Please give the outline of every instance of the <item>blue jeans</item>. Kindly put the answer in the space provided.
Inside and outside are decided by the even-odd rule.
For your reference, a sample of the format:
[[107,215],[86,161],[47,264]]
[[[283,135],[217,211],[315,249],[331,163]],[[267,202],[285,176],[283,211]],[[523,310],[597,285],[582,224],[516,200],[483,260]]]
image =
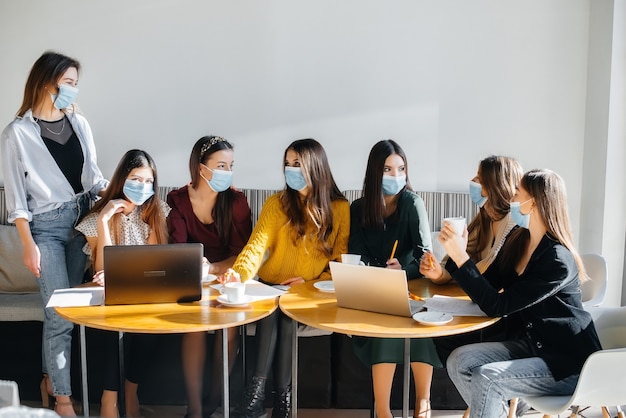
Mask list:
[[86,257],[82,250],[86,242],[84,236],[73,228],[77,222],[87,211],[89,202],[86,195],[81,195],[72,201],[64,203],[61,207],[41,214],[34,215],[30,224],[31,234],[40,251],[41,274],[37,282],[39,286],[44,308],[42,355],[43,372],[49,374],[54,396],[71,395],[70,369],[71,359],[71,343],[73,324],[59,317],[53,308],[46,308],[49,299],[55,290],[74,286],[81,283],[86,264]]
[[453,350],[447,361],[448,374],[469,407],[471,418],[480,417],[489,418],[506,417],[508,413],[508,400],[517,397],[551,395],[571,395],[574,391],[579,375],[573,375],[556,382],[544,360],[535,356],[531,346],[527,341],[490,342],[466,345]]

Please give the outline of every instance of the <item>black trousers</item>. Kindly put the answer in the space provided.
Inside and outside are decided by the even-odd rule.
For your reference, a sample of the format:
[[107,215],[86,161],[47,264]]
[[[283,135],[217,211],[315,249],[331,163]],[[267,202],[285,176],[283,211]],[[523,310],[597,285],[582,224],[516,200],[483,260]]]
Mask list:
[[[159,335],[153,334],[139,334],[125,333],[123,339],[125,363],[124,367],[126,379],[134,383],[139,383],[145,380],[145,375],[150,368],[154,364],[153,360],[156,346]],[[103,390],[120,391],[119,342],[119,333],[112,331],[103,331],[97,330],[103,334],[103,342],[104,352],[103,361],[104,365],[103,376]]]
[[288,317],[281,311],[278,308],[273,314],[257,322],[256,333],[256,337],[258,341],[258,350],[257,361],[254,376],[258,377],[267,378],[273,365],[273,375],[276,388],[287,388],[291,383],[292,338],[293,332],[293,320]]

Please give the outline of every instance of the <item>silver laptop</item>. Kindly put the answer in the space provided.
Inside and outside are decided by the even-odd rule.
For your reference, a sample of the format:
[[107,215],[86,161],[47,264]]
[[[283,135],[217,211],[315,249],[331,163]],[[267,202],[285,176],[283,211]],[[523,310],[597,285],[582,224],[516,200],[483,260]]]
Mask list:
[[126,246],[104,246],[105,305],[142,304],[151,303],[189,302],[201,299],[201,286],[203,251],[203,244],[191,244],[136,245]]
[[338,306],[348,308],[408,317],[418,312],[423,308],[424,301],[416,301],[409,298],[406,274],[404,270],[399,270],[376,267],[329,262]]

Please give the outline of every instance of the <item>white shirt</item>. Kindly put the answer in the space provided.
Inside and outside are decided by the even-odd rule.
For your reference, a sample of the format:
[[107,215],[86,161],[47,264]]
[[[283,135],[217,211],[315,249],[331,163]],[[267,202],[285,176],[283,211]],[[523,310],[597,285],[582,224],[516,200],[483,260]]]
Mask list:
[[[30,223],[33,214],[44,213],[59,207],[64,203],[75,199],[74,191],[42,140],[40,128],[32,116],[32,111],[28,110],[22,117],[18,117],[5,128],[0,137],[0,143],[2,154],[2,166],[5,185],[6,201],[9,222],[14,222],[18,218],[26,218]],[[81,181],[84,190],[94,200],[99,192],[108,186],[108,181],[104,179],[97,165],[96,151],[90,127],[86,119],[81,115],[68,109],[66,114],[79,140],[84,158]]]

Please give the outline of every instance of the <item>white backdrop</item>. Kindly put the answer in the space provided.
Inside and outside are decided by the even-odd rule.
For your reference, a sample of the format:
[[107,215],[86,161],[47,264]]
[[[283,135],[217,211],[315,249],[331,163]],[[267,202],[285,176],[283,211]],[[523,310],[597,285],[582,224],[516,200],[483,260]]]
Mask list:
[[282,188],[281,164],[284,149],[292,140],[312,136],[325,145],[339,188],[360,188],[369,147],[382,138],[395,138],[408,154],[411,181],[416,189],[465,191],[480,159],[492,153],[517,157],[526,169],[548,166],[567,180],[574,230],[579,220],[585,124],[589,2],[580,0],[314,0],[223,1],[187,0],[79,1],[5,0],[0,3],[0,78],[2,85],[0,123],[4,126],[12,119],[21,102],[25,80],[32,64],[44,50],[53,49],[78,58],[83,65],[78,102],[93,127],[102,172],[109,177],[122,154],[132,146],[147,150],[156,160],[162,185],[182,185],[188,181],[187,161],[191,146],[202,134],[220,134],[236,144],[236,185],[240,187]]

